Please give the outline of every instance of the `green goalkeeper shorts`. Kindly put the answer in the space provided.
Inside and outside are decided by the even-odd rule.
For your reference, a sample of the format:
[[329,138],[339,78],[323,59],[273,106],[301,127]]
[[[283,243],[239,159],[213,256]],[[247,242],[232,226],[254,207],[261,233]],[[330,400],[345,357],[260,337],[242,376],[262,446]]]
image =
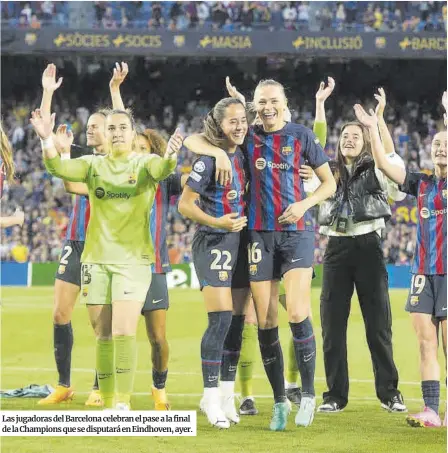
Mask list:
[[110,304],[114,301],[131,301],[144,302],[151,282],[151,268],[147,265],[134,265],[110,264],[106,265],[96,264],[83,264],[81,271],[81,303],[89,305],[103,305]]

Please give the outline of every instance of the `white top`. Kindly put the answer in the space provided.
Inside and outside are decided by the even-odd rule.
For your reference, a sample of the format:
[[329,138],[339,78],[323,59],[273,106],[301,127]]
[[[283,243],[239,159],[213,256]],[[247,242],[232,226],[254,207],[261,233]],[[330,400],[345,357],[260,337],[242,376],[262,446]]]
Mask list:
[[[385,228],[385,223],[384,218],[376,219],[362,222],[354,223],[352,217],[349,215],[345,234],[336,231],[337,222],[330,226],[322,226],[318,229],[320,234],[328,236],[353,236],[364,235],[375,231],[381,237],[381,230]],[[402,201],[406,196],[406,194],[398,190],[398,185],[385,176],[378,168],[375,168],[375,173],[381,187],[393,201]],[[316,175],[314,174],[312,179],[304,184],[306,192],[314,192],[320,184],[320,182]],[[387,159],[391,162],[402,168],[405,168],[405,164],[399,155],[395,153],[387,154]],[[351,175],[352,169],[352,165],[346,165],[347,170]]]

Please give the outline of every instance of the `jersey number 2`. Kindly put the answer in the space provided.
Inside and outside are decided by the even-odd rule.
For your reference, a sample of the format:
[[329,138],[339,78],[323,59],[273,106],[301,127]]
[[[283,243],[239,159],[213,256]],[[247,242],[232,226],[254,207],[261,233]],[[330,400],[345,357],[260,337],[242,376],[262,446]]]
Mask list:
[[68,258],[71,254],[73,250],[71,246],[65,246],[63,252],[63,254],[60,260],[60,264],[64,265],[68,265]]

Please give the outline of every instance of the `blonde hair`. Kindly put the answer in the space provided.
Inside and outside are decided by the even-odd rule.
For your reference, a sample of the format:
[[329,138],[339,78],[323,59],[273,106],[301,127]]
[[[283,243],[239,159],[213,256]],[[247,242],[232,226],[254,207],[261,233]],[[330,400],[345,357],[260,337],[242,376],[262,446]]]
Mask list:
[[2,123],[0,121],[0,149],[1,159],[3,163],[7,181],[10,183],[13,181],[15,171],[12,153],[12,147],[5,132],[4,131]]

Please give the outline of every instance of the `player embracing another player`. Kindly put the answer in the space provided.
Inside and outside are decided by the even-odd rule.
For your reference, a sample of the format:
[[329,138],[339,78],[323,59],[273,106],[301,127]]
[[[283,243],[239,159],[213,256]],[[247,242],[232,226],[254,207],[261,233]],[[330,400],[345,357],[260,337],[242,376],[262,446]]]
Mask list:
[[[410,312],[413,325],[418,339],[420,352],[421,386],[425,408],[421,412],[407,416],[407,423],[414,427],[440,427],[442,423],[439,414],[440,386],[440,367],[438,361],[438,327],[442,326],[443,345],[446,359],[447,335],[447,245],[446,241],[447,229],[447,131],[443,130],[434,135],[431,145],[431,158],[434,165],[434,171],[432,175],[411,172],[390,163],[387,159],[378,134],[377,118],[372,110],[369,115],[359,104],[354,106],[357,119],[368,128],[372,143],[372,152],[376,165],[386,176],[400,185],[400,190],[416,197],[418,215],[416,248],[411,271],[412,275],[411,286],[405,310]],[[442,100],[443,106],[447,111],[447,96],[445,91]],[[446,426],[446,412],[443,425]]]
[[[259,345],[265,370],[274,393],[274,404],[270,430],[282,432],[286,427],[289,408],[285,394],[283,357],[278,334],[278,314],[279,280],[284,279],[288,319],[294,340],[295,352],[302,383],[302,401],[295,420],[297,426],[309,426],[313,421],[315,409],[315,396],[314,381],[316,358],[316,346],[313,328],[309,316],[310,311],[312,268],[314,253],[314,224],[309,209],[334,193],[336,185],[328,163],[328,159],[314,134],[304,126],[285,122],[284,113],[287,108],[287,100],[283,85],[273,80],[263,80],[256,86],[252,105],[262,124],[250,127],[245,144],[245,148],[249,171],[248,223],[249,237],[249,278],[257,316]],[[187,138],[186,146],[197,153],[212,155],[224,159],[223,150],[212,146],[199,135]],[[306,161],[313,168],[322,185],[310,196],[306,195],[299,170]],[[227,79],[227,87],[230,95],[245,103],[245,99]]]
[[223,149],[230,163],[231,182],[217,180],[215,176],[218,165],[214,157],[202,156],[197,159],[185,186],[179,202],[179,212],[199,224],[192,243],[193,260],[202,291],[208,315],[208,325],[201,342],[201,353],[204,394],[200,404],[210,423],[219,428],[229,428],[230,422],[239,423],[239,417],[234,405],[234,386],[244,326],[244,315],[249,299],[249,288],[247,264],[247,243],[243,229],[248,225],[245,211],[246,173],[244,155],[240,148],[244,141],[248,128],[245,105],[237,99],[225,98],[218,102],[204,120],[204,132],[201,137],[208,146],[217,146]]

